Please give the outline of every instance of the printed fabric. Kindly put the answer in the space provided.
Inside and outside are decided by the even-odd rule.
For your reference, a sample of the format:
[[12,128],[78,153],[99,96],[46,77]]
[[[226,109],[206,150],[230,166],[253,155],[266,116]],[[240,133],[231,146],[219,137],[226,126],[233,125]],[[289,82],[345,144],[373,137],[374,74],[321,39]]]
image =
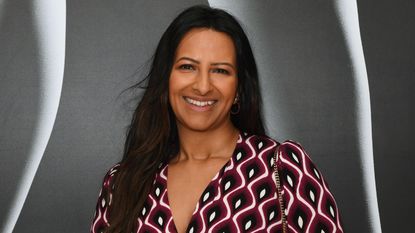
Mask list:
[[[343,231],[336,202],[321,174],[302,147],[297,142],[287,141],[281,144],[265,136],[240,134],[233,155],[214,177],[203,192],[196,206],[186,231],[187,233],[210,232],[282,232],[282,223],[273,165],[274,161],[273,156],[277,148],[277,165],[281,180],[282,194],[288,225],[287,230],[291,233],[303,232],[318,233],[338,233]],[[139,233],[150,232],[177,232],[169,205],[167,189],[168,164],[160,164],[152,189],[138,218],[135,232]],[[96,211],[91,228],[92,233],[103,232],[109,226],[107,210],[112,191],[111,181],[121,167],[117,165],[110,169],[105,177],[96,207]]]

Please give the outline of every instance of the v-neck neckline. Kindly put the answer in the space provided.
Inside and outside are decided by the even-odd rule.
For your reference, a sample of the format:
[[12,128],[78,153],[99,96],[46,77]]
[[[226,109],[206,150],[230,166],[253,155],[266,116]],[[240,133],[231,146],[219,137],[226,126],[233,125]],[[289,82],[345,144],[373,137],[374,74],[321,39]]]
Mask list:
[[[225,170],[232,162],[235,158],[237,154],[238,149],[243,140],[243,133],[239,132],[238,138],[234,149],[232,153],[232,155],[228,160],[217,172],[209,182],[204,189],[198,199],[196,203],[196,205],[193,209],[192,215],[187,225],[185,232],[188,232],[192,222],[194,220],[196,212],[200,207],[199,205],[203,196],[207,190],[216,179],[225,172]],[[174,221],[174,218],[172,210],[170,206],[170,204],[168,192],[168,169],[169,165],[167,162],[165,166],[166,172],[166,187],[166,195],[166,200],[167,208],[171,217],[171,223],[173,226],[176,232],[178,232],[176,225]]]

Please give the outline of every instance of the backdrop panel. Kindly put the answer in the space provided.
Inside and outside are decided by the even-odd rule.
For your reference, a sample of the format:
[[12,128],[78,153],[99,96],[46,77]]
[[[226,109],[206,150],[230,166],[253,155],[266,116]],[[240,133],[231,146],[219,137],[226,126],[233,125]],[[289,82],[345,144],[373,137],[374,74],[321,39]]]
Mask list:
[[[203,1],[191,0],[169,1],[122,1],[72,0],[67,2],[65,71],[60,104],[52,134],[14,232],[88,232],[102,179],[107,169],[120,159],[126,130],[134,107],[140,97],[140,91],[122,91],[142,78],[148,68],[147,64],[163,31],[177,14],[188,6],[201,3],[222,6],[235,15],[243,24],[252,43],[260,74],[268,133],[278,140],[292,139],[301,143],[317,164],[328,181],[338,203],[347,232],[371,232],[367,202],[365,198],[360,156],[356,104],[357,96],[350,59],[341,25],[336,14],[334,1]],[[382,1],[358,1],[360,26],[369,82],[372,109],[374,154],[381,221],[383,232],[412,232],[412,210],[415,204],[410,194],[415,191],[415,178],[410,171],[415,159],[410,149],[415,118],[413,109],[415,64],[413,57],[415,46],[413,42],[415,24],[412,14],[415,9],[415,3],[407,1],[390,2]],[[17,191],[17,184],[28,161],[28,155],[39,110],[41,94],[39,44],[35,31],[32,1],[14,0],[0,0],[0,155],[1,159],[0,168],[0,221],[4,224],[10,204]]]

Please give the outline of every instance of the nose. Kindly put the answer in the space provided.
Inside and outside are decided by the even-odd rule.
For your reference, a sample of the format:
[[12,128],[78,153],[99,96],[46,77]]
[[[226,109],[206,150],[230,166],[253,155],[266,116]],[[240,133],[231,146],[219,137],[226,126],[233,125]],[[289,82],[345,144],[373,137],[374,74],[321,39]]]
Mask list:
[[205,95],[209,93],[212,89],[211,81],[209,76],[209,71],[206,71],[200,70],[196,76],[193,84],[192,87],[195,92],[200,95]]

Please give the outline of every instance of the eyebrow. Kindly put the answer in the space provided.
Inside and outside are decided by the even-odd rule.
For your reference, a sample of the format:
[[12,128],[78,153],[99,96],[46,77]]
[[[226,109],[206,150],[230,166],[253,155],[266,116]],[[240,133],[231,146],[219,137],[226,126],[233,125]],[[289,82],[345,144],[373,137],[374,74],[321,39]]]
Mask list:
[[[230,67],[234,69],[236,68],[230,63],[226,62],[218,62],[216,63],[211,63],[211,65],[216,66],[221,65],[225,65]],[[179,58],[176,62],[183,60],[187,60],[197,64],[200,64],[200,61],[198,61],[189,57],[183,57]]]

